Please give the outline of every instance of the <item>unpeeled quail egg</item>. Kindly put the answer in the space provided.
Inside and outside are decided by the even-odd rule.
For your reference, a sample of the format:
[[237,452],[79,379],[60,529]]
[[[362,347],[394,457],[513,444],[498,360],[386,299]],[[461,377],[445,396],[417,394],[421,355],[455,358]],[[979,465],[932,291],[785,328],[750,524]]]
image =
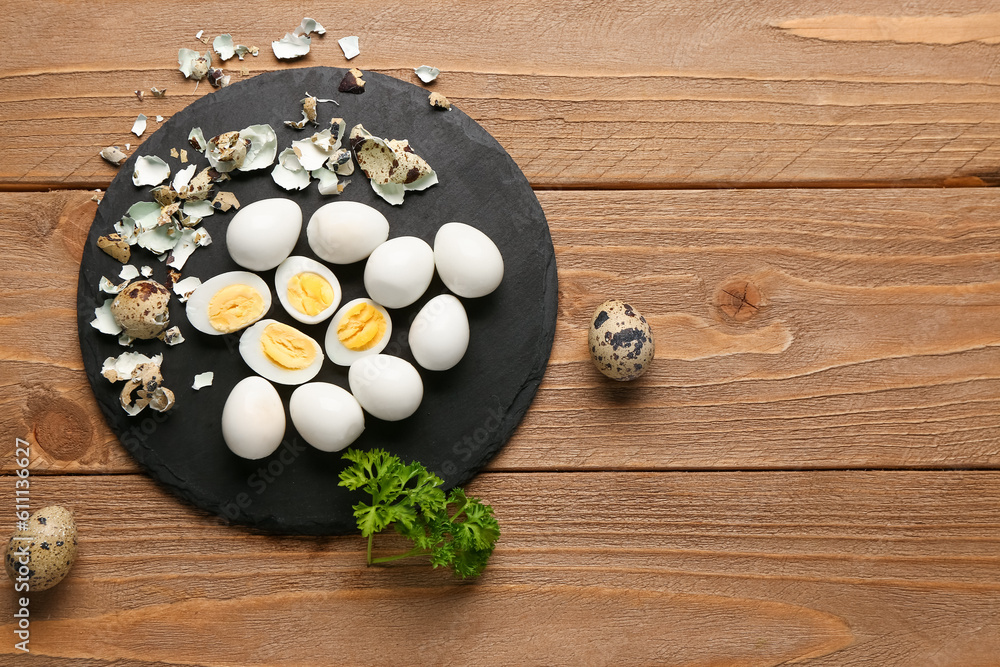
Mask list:
[[347,201],[340,201],[326,204],[315,211],[308,222],[306,233],[309,246],[317,256],[326,261],[336,264],[349,264],[363,260],[388,238],[389,224],[385,216],[375,209],[359,202]]
[[351,365],[348,375],[351,392],[363,408],[373,416],[388,421],[399,421],[412,415],[418,408],[423,396],[423,385],[418,371],[408,362],[400,358],[388,355],[379,354],[361,358]]
[[429,286],[434,272],[434,251],[426,242],[416,237],[405,236],[395,238],[382,243],[372,252],[366,264],[364,276],[364,282],[367,293],[376,301],[387,308],[402,308],[412,304],[420,298]]
[[242,267],[255,271],[262,271],[275,268],[290,254],[299,237],[302,224],[302,211],[294,200],[283,198],[272,198],[254,202],[241,208],[229,223],[226,235],[226,245],[232,259]]
[[223,409],[221,422],[224,439],[229,449],[239,456],[249,459],[258,459],[266,457],[275,451],[280,444],[285,432],[286,423],[284,409],[280,395],[268,381],[258,376],[250,376],[236,384],[227,399]]
[[362,357],[378,354],[387,346],[392,332],[392,323],[388,313],[382,306],[370,299],[357,298],[342,306],[332,318],[324,341],[326,352],[332,362],[342,366],[349,366]]
[[241,335],[239,348],[241,356],[250,368],[262,376],[278,384],[295,385],[307,382],[316,376],[320,369],[324,358],[321,347],[315,340],[291,326],[268,318],[259,322],[250,327]]
[[16,582],[22,577],[21,581],[26,581],[30,592],[44,591],[56,585],[68,574],[77,554],[77,528],[71,511],[61,506],[56,505],[40,508],[28,518],[23,529],[17,531],[9,540],[4,560],[5,568],[9,577]]
[[211,335],[220,335],[234,332],[244,328],[261,319],[271,307],[271,295],[267,284],[257,275],[249,272],[235,271],[217,275],[198,286],[189,296],[186,306],[186,314],[191,324],[198,330]]
[[418,364],[427,370],[442,371],[454,367],[463,357],[469,344],[470,332],[468,316],[461,302],[451,294],[443,294],[430,299],[416,315],[409,330],[408,340],[411,351]]
[[110,307],[110,312],[128,337],[142,339],[153,339],[169,326],[169,307],[170,291],[155,280],[140,280],[130,284],[117,294]]
[[654,357],[654,344],[650,328],[645,318],[631,305],[616,299],[606,301],[596,308],[592,316],[589,331],[589,345],[593,362],[600,372],[606,376],[619,381],[629,381],[637,378],[647,371]]
[[292,394],[289,405],[289,411],[292,422],[299,434],[311,445],[322,451],[331,452],[340,451],[356,440],[365,429],[364,416],[361,406],[351,393],[337,385],[321,382],[312,382],[298,387]]
[[332,315],[340,304],[342,294],[340,283],[328,267],[308,257],[290,256],[277,267],[275,275],[275,290],[281,304],[292,317],[303,323],[316,324],[325,320]]
[[458,222],[451,222],[441,226],[437,233],[434,242],[434,259],[438,273],[446,287],[456,295],[468,298],[482,297],[494,291],[501,283],[504,272],[503,258],[495,243],[483,232],[469,225]]

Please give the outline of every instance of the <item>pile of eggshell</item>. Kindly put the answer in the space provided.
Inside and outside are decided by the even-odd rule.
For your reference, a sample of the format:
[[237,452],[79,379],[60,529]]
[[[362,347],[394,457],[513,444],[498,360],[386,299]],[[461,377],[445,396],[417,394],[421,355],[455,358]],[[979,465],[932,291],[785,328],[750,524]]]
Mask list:
[[[233,387],[223,409],[222,428],[226,444],[237,455],[251,459],[265,458],[279,446],[286,428],[284,406],[273,384],[298,385],[290,399],[289,414],[297,432],[320,451],[340,451],[359,437],[364,429],[365,412],[381,420],[398,421],[413,415],[423,399],[423,384],[418,370],[403,358],[382,354],[393,332],[389,310],[409,307],[424,295],[436,272],[451,293],[431,298],[417,313],[408,331],[408,343],[415,361],[427,371],[445,371],[457,365],[467,350],[470,334],[468,315],[458,297],[477,298],[493,292],[503,279],[504,265],[499,249],[487,235],[470,225],[453,221],[439,227],[432,246],[412,235],[389,239],[389,221],[377,210],[359,202],[339,201],[321,206],[310,218],[306,230],[308,244],[319,260],[341,266],[365,260],[364,286],[370,298],[360,298],[341,305],[342,289],[332,270],[321,262],[308,257],[290,255],[301,234],[302,213],[296,201],[275,197],[243,206],[228,225],[226,241],[231,258],[246,270],[223,273],[203,282],[188,298],[186,312],[191,325],[205,334],[219,335],[242,331],[239,347],[242,358],[257,375],[246,378]],[[272,304],[270,288],[256,272],[275,269],[275,295],[292,318],[312,326],[330,320],[323,345],[292,326],[264,318]],[[348,368],[350,392],[332,383],[312,382],[326,359]]]

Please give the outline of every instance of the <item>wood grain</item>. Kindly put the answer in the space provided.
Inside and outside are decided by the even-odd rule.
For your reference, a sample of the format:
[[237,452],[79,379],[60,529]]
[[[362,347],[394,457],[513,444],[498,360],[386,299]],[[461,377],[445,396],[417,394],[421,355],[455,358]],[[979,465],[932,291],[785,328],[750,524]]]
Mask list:
[[[418,563],[365,568],[362,539],[273,537],[228,527],[173,499],[142,475],[34,478],[33,503],[65,503],[75,511],[80,532],[80,555],[68,579],[53,590],[31,595],[31,650],[50,665],[119,664],[271,665],[313,663],[318,655],[329,664],[770,665],[813,659],[809,665],[990,665],[999,654],[1000,530],[1000,472],[793,472],[723,473],[530,473],[481,475],[471,489],[494,505],[504,531],[492,563],[480,581],[462,583]],[[14,596],[0,596],[0,616],[11,618]],[[0,493],[9,498],[14,481],[0,480]],[[14,650],[4,641],[0,654]]]
[[[1000,192],[991,190],[779,191],[729,191],[691,192],[539,192],[556,246],[560,285],[560,311],[551,361],[541,388],[520,429],[491,467],[496,470],[606,469],[922,467],[997,467],[1000,463],[1000,253]],[[75,327],[76,279],[81,248],[95,208],[86,192],[0,195],[0,307],[0,369],[3,430],[33,441],[38,471],[131,472],[137,470],[103,422],[83,374]],[[650,373],[631,385],[608,382],[592,366],[585,346],[590,314],[608,296],[629,300],[650,318],[658,354]],[[750,316],[728,314],[729,295],[752,284],[757,290]]]
[[[207,16],[202,4],[188,0],[163,8],[159,3],[110,0],[92,8],[48,0],[32,5],[50,26],[73,26],[39,51],[38,35],[12,12],[0,18],[7,45],[5,67],[0,76],[0,188],[11,189],[105,187],[115,172],[96,155],[103,146],[140,143],[129,131],[137,114],[170,116],[200,96],[212,94],[211,87],[184,80],[175,65],[178,47],[208,49],[193,37],[202,28],[208,37],[230,31],[238,42],[261,46],[261,56],[224,64],[238,81],[241,66],[253,73],[298,66],[347,64],[334,40],[349,33],[361,36],[361,54],[350,64],[417,82],[410,68],[429,63],[444,71],[434,86],[489,130],[508,150],[535,186],[615,188],[845,184],[995,184],[1000,181],[1000,81],[988,27],[995,22],[995,3],[979,0],[962,3],[961,12],[944,13],[936,2],[855,2],[847,15],[803,0],[769,0],[744,6],[715,2],[641,0],[623,8],[603,2],[481,2],[456,11],[450,3],[356,1],[348,14],[321,3],[260,7],[246,20],[243,3],[219,0]],[[305,59],[289,64],[277,62],[268,44],[294,28],[303,13],[320,19],[329,30]],[[157,100],[148,95],[150,86],[168,89],[167,97]],[[115,35],[95,49],[92,35]],[[859,42],[823,26],[845,27]],[[148,93],[141,103],[132,92],[138,88]],[[295,100],[289,100],[289,118],[297,115]]]
[[[493,470],[928,467],[998,467],[1000,459],[1000,191],[956,190],[601,192],[540,192],[558,255],[560,310],[551,362],[539,394],[515,436],[491,466]],[[76,279],[81,248],[95,208],[87,192],[0,195],[0,396],[2,429],[33,442],[37,472],[132,472],[137,469],[103,423],[83,374],[75,327]],[[608,296],[631,300],[651,321],[658,353],[652,371],[633,384],[606,381],[591,365],[585,348],[592,309]],[[729,296],[751,284],[756,287],[755,304],[735,318]],[[0,465],[10,471],[11,456],[3,456]]]

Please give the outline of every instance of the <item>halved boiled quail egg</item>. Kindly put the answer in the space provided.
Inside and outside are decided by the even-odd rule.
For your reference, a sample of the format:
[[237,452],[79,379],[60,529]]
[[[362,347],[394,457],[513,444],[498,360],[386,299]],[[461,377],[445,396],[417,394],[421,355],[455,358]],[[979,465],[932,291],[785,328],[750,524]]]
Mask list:
[[198,286],[189,296],[186,306],[186,313],[189,321],[198,330],[210,335],[220,335],[234,332],[244,328],[258,321],[267,313],[271,306],[271,295],[267,284],[257,275],[249,272],[235,271],[217,275]]
[[306,324],[316,324],[330,317],[339,306],[342,296],[341,287],[338,280],[328,267],[310,258],[301,256],[290,256],[277,267],[275,275],[275,288],[278,299],[287,312],[295,319]]
[[268,318],[259,322],[249,328],[241,335],[239,348],[241,356],[250,368],[263,377],[278,384],[295,385],[307,382],[315,377],[321,368],[324,357],[322,350],[315,340],[291,326]]
[[347,303],[336,312],[331,321],[325,338],[325,348],[328,356],[334,363],[343,366],[349,366],[362,357],[377,354],[385,348],[391,336],[392,326],[389,315],[383,307],[370,299],[358,298]]

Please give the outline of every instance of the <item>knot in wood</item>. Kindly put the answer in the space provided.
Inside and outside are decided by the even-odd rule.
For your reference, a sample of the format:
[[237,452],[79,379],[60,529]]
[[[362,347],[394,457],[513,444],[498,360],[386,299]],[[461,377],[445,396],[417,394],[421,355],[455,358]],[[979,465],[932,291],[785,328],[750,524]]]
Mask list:
[[730,319],[737,322],[747,321],[758,313],[762,305],[762,295],[760,290],[753,282],[743,279],[729,281],[720,288],[715,299],[716,306]]

